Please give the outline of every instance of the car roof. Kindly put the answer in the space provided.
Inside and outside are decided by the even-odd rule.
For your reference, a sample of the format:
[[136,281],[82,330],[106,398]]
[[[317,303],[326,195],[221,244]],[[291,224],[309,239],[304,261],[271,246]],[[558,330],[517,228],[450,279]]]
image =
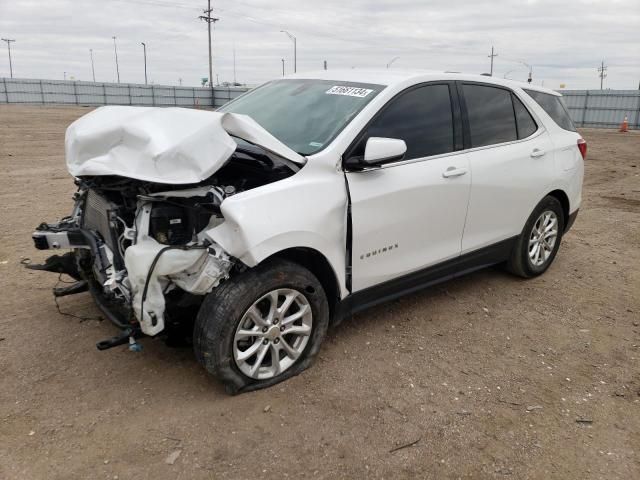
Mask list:
[[443,80],[455,80],[479,82],[514,88],[522,88],[560,96],[560,94],[550,89],[522,82],[484,75],[471,74],[459,72],[445,72],[425,70],[381,69],[354,69],[323,70],[299,73],[283,77],[287,79],[313,79],[375,84],[387,86],[393,86],[397,84],[416,83]]

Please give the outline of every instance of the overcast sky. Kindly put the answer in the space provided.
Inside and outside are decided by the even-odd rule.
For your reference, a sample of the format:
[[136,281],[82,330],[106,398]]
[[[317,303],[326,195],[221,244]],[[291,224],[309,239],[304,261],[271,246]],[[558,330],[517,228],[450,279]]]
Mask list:
[[[287,74],[293,70],[293,43],[279,30],[288,30],[297,37],[298,71],[320,70],[325,59],[329,68],[383,68],[397,56],[390,68],[401,69],[421,68],[476,73],[489,72],[489,55],[492,44],[496,50],[494,75],[523,80],[528,76],[523,62],[533,66],[533,82],[552,88],[600,88],[597,68],[603,58],[609,69],[604,88],[637,89],[640,81],[640,0],[496,0],[492,1],[452,0],[307,0],[213,0],[214,15],[220,19],[214,26],[214,74],[221,81],[233,81],[233,52],[235,44],[237,81],[254,85],[281,75],[281,61],[284,57]],[[96,81],[116,81],[116,74],[112,36],[117,36],[121,82],[134,83],[144,82],[142,41],[147,43],[149,81],[159,84],[197,85],[208,73],[206,24],[196,18],[206,6],[205,0],[0,0],[0,37],[16,39],[12,46],[14,77],[63,79],[64,72],[78,80],[91,80],[90,47],[94,52]],[[5,42],[0,43],[0,76],[10,76]]]

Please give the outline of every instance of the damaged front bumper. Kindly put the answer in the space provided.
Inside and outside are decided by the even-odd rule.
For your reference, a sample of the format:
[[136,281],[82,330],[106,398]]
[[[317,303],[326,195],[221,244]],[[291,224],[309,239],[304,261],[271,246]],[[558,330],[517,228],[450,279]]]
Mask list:
[[233,264],[232,259],[217,245],[207,240],[203,234],[214,221],[194,238],[180,245],[169,245],[161,243],[150,235],[153,208],[157,200],[147,198],[139,200],[133,220],[129,224],[117,214],[118,207],[91,190],[77,194],[73,213],[56,224],[41,224],[32,235],[36,249],[71,250],[65,254],[52,256],[42,265],[31,265],[30,268],[68,274],[79,282],[67,288],[54,290],[54,295],[62,296],[89,290],[104,315],[122,330],[121,335],[97,345],[101,349],[125,343],[140,333],[153,336],[163,331],[166,325],[167,293],[178,290],[193,295],[205,295],[227,278]]

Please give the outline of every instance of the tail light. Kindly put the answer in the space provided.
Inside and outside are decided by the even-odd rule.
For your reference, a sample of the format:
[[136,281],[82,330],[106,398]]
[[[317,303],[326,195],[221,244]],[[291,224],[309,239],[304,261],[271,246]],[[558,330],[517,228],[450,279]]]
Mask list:
[[582,138],[581,138],[577,140],[577,145],[583,159],[584,160],[586,159],[587,151],[587,142]]

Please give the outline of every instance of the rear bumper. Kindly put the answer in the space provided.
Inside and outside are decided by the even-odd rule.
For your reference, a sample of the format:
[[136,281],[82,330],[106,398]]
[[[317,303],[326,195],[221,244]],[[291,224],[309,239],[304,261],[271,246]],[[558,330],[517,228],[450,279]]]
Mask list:
[[573,213],[570,214],[566,224],[565,226],[564,233],[568,232],[569,230],[573,225],[578,215],[580,209],[576,209]]

